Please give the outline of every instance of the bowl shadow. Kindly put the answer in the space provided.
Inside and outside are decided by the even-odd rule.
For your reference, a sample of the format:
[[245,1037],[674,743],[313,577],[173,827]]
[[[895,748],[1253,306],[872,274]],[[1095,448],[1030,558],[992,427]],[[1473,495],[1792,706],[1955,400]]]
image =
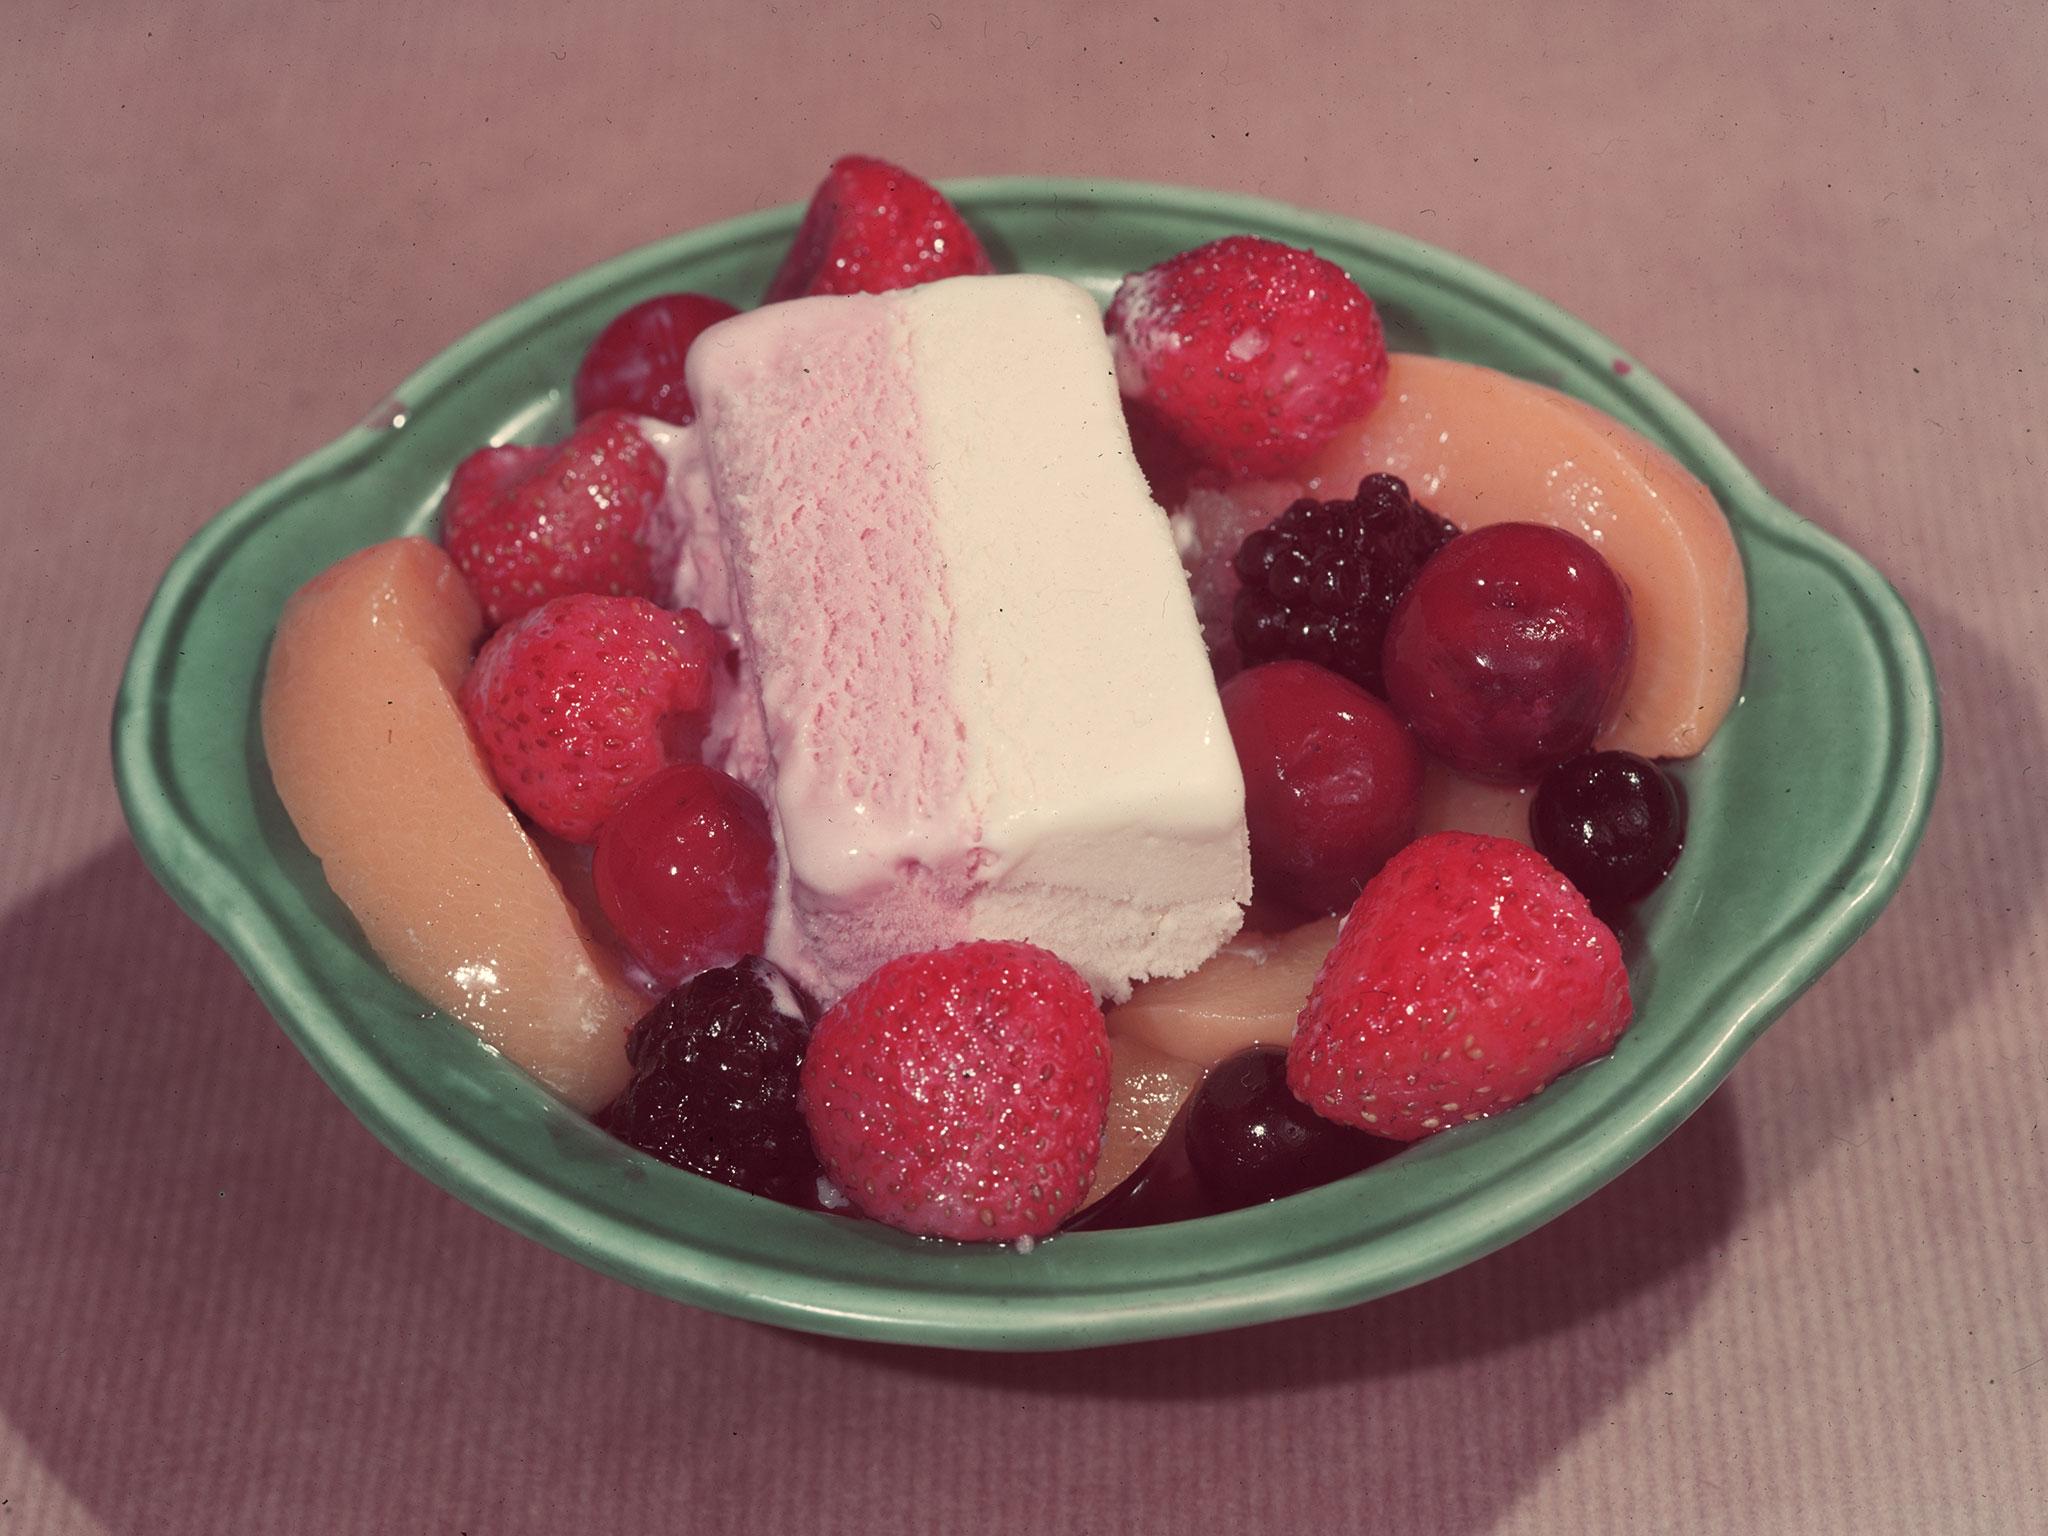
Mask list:
[[1048,1354],[996,1355],[817,1337],[806,1340],[813,1349],[939,1380],[967,1380],[1034,1391],[1066,1392],[1080,1388],[1112,1398],[1190,1400],[1342,1382],[1364,1384],[1535,1347],[1589,1323],[1620,1317],[1652,1293],[1667,1303],[1705,1273],[1732,1233],[1743,1197],[1734,1096],[1724,1090],[1713,1097],[1636,1168],[1562,1215],[1502,1251],[1425,1284],[1343,1311],[1201,1336]]
[[[1751,1071],[1768,1075],[1774,1103],[1795,1105],[1805,1133],[1785,1141],[1791,1178],[1781,1174],[1758,1188],[1760,1198],[1776,1201],[1836,1149],[1859,1145],[1856,1124],[1881,1097],[1889,1102],[1914,1064],[2006,982],[2012,960],[2034,941],[2048,897],[2048,820],[2032,810],[2041,793],[2031,778],[2048,759],[2048,727],[2027,671],[1953,595],[1930,590],[1913,572],[1887,572],[1927,640],[1939,689],[1944,758],[1941,780],[1914,863],[1876,923],[1770,1031],[1748,1058]],[[1795,511],[1839,538],[1850,532],[1824,492],[1755,440],[1708,422],[1742,461]]]
[[[1354,1506],[1417,1531],[1485,1529],[1582,1426],[1637,1391],[1684,1330],[1742,1216],[1739,1110],[1725,1090],[1624,1178],[1509,1249],[1430,1284],[1367,1306],[1228,1334],[1048,1357],[973,1355],[826,1341],[730,1320],[630,1290],[529,1243],[444,1195],[385,1153],[317,1082],[222,953],[170,905],[126,843],[110,846],[0,918],[0,1167],[0,1213],[14,1239],[0,1258],[0,1412],[61,1485],[114,1532],[650,1527],[687,1508],[706,1530],[859,1529],[920,1499],[935,1531],[987,1459],[1030,1444],[1065,1467],[1074,1518],[1125,1531],[1294,1527]],[[1390,1476],[1373,1489],[1340,1488],[1318,1470],[1355,1466],[1361,1437]],[[1261,1478],[1250,1467],[1285,1448],[1296,1473]],[[962,1503],[962,1525],[990,1517]]]

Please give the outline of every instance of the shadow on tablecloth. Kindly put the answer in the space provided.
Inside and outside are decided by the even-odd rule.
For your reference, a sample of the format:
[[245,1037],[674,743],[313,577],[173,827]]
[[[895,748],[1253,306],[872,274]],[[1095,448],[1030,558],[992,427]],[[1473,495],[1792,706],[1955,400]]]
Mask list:
[[[71,1494],[115,1532],[706,1530],[1286,1530],[1317,1521],[1424,1532],[1486,1529],[1597,1416],[1648,1410],[1690,1384],[1658,1373],[1743,1225],[1744,1190],[1742,1144],[1787,1102],[1736,1082],[1618,1183],[1506,1251],[1421,1288],[1348,1312],[1215,1336],[1047,1358],[950,1354],[807,1339],[667,1304],[585,1271],[463,1208],[388,1157],[317,1083],[225,958],[163,897],[126,843],[110,847],[20,905],[0,923],[0,1232],[0,1415]],[[1848,1088],[1800,1095],[1817,1143],[1938,1035],[1949,1015],[1900,987],[1898,946],[1864,946],[1825,983],[1830,1018],[1891,1021],[1886,1031],[1809,1042],[1805,1063],[1856,1058]],[[1932,856],[1900,899],[1906,926],[1970,902],[1968,862]],[[1982,818],[2013,790],[1952,775],[1936,832]],[[2023,909],[1983,915],[1986,965],[2026,927]],[[2038,887],[2042,847],[2022,836],[2005,844]],[[1810,1030],[1804,1006],[1780,1028]]]

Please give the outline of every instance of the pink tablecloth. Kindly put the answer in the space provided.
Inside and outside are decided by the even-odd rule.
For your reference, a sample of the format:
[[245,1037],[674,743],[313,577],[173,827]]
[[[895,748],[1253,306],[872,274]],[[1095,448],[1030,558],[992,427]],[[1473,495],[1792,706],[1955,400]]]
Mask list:
[[[1020,1531],[2041,1531],[2048,1434],[2048,981],[2044,479],[2048,466],[2048,235],[2041,5],[1720,6],[1689,20],[1640,4],[1473,4],[911,7],[469,4],[13,4],[0,30],[0,743],[7,851],[0,898],[0,1530],[31,1532]],[[1391,225],[1492,264],[1618,336],[1702,411],[1783,499],[1876,558],[1920,614],[1944,680],[1950,767],[1921,861],[1878,928],[1782,1021],[1699,1116],[1618,1184],[1532,1239],[1432,1286],[1333,1317],[1075,1358],[993,1359],[824,1343],[694,1312],[604,1281],[468,1212],[384,1155],[294,1055],[233,970],[151,884],[127,842],[108,786],[104,722],[133,621],[171,553],[214,509],[354,421],[412,366],[499,308],[598,259],[679,228],[795,197],[844,148],[886,153],[930,174],[1048,172],[1191,182],[1282,197]]]

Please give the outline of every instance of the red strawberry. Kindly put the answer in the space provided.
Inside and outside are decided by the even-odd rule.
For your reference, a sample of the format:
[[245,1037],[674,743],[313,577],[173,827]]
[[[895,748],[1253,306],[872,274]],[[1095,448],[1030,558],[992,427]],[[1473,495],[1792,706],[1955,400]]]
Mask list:
[[1120,389],[1145,403],[1160,422],[1204,463],[1232,478],[1264,478],[1290,473],[1330,440],[1339,428],[1371,411],[1384,390],[1388,364],[1381,324],[1370,298],[1342,268],[1312,253],[1253,236],[1234,236],[1202,246],[1124,279],[1105,319],[1115,347]]
[[508,623],[553,598],[576,592],[651,597],[657,586],[642,533],[667,484],[667,464],[627,414],[606,411],[590,418],[554,449],[511,445],[478,450],[458,465],[442,507],[442,542],[494,626]]
[[722,641],[693,609],[670,613],[641,598],[578,594],[554,599],[489,638],[460,688],[459,699],[482,756],[506,797],[543,829],[570,842],[589,842],[634,789],[675,757],[695,755],[709,714]]
[[1126,398],[1121,403],[1136,462],[1156,503],[1171,512],[1183,505],[1201,481],[1203,470],[1180,442],[1156,417],[1143,401]]
[[1567,879],[1532,850],[1509,839],[1441,832],[1410,844],[1366,884],[1314,984],[1290,1046],[1288,1082],[1295,1094],[1325,1117],[1405,1142],[1521,1102],[1571,1068],[1608,1052],[1631,1019],[1631,1001],[1618,943]]
[[1109,1050],[1103,1018],[1088,987],[1071,968],[1046,951],[1023,943],[983,941],[891,960],[838,1002],[818,1023],[801,1071],[800,1098],[816,1149],[834,1181],[864,1215],[910,1232],[965,1240],[1000,1241],[1051,1234],[1083,1199],[1100,1149],[1109,1095]]
[[763,298],[768,303],[810,295],[884,292],[946,277],[991,273],[995,268],[975,235],[949,201],[932,186],[892,164],[866,156],[850,155],[837,159],[813,196],[791,246]]
[[574,381],[575,410],[579,421],[604,410],[621,410],[682,425],[695,420],[695,409],[686,387],[684,368],[688,350],[701,332],[740,311],[727,302],[698,293],[675,293],[653,297],[620,313],[596,338],[582,360]]

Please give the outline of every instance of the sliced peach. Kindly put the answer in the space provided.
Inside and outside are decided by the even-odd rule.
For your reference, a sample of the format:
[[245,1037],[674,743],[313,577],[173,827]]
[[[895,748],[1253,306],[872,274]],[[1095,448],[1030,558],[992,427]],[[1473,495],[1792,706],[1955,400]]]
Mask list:
[[381,544],[344,559],[302,588],[285,607],[272,648],[262,696],[262,728],[273,782],[299,833],[391,972],[582,1110],[602,1105],[627,1081],[624,1037],[645,1003],[591,940],[547,863],[500,796],[474,746],[454,694],[483,629],[479,609],[452,563],[435,544],[411,537]]
[[1462,774],[1433,759],[1425,759],[1417,837],[1445,831],[1480,833],[1507,838],[1530,845],[1529,813],[1535,785],[1504,785],[1479,781]]
[[1112,1039],[1137,1041],[1165,1054],[1207,1067],[1257,1043],[1286,1047],[1320,964],[1336,940],[1340,920],[1330,917],[1277,936],[1241,935],[1187,976],[1141,983],[1128,1001],[1111,1009],[1106,1019]]
[[1112,1085],[1103,1145],[1090,1188],[1088,1200],[1110,1193],[1138,1168],[1163,1137],[1183,1103],[1204,1078],[1203,1067],[1167,1056],[1134,1039],[1112,1040]]
[[1309,466],[1311,494],[1349,496],[1363,475],[1380,470],[1400,475],[1423,503],[1464,530],[1506,520],[1543,522],[1576,533],[1597,546],[1630,587],[1636,638],[1635,668],[1615,721],[1596,744],[1658,758],[1693,756],[1703,747],[1736,699],[1747,638],[1746,590],[1741,562],[1725,517],[1710,492],[1665,451],[1596,409],[1550,389],[1477,365],[1406,354],[1394,356],[1385,397],[1370,415],[1346,430]]

